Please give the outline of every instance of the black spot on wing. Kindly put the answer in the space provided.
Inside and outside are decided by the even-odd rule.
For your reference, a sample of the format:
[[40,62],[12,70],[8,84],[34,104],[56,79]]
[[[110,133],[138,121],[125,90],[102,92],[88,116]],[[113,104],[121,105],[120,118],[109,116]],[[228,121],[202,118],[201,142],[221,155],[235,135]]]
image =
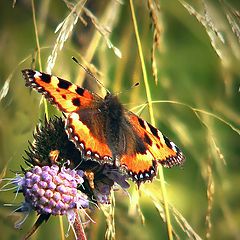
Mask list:
[[81,96],[83,96],[84,92],[84,89],[79,87],[77,87],[76,92],[77,93]]
[[163,135],[164,140],[167,146],[171,149],[172,149],[172,146],[169,139],[167,137]]
[[152,141],[146,133],[144,133],[144,140],[148,145],[152,146]]
[[159,135],[158,134],[158,130],[150,124],[148,122],[148,125],[152,134],[157,138],[160,139]]
[[51,81],[51,76],[49,74],[41,73],[42,74],[40,78],[41,78],[42,81],[46,83],[50,83]]
[[80,99],[78,98],[73,98],[72,101],[73,105],[79,107],[80,105]]
[[34,70],[30,69],[26,69],[22,70],[23,77],[27,80],[27,79],[32,78],[33,78],[36,72]]
[[138,118],[138,121],[142,128],[146,129],[144,122],[144,120],[140,118]]
[[69,82],[60,78],[58,78],[59,81],[58,86],[59,88],[63,89],[67,89],[73,84]]
[[64,94],[60,95],[62,96],[62,98],[66,100],[66,95]]

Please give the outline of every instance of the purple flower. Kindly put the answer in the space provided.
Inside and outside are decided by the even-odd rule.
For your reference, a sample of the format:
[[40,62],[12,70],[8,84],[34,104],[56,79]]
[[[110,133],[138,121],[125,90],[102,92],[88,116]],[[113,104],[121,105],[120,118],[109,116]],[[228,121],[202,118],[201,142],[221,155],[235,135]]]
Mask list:
[[130,184],[126,181],[127,177],[127,176],[118,169],[116,169],[116,167],[109,165],[103,165],[105,166],[100,166],[101,171],[97,170],[95,170],[94,182],[93,197],[96,201],[97,203],[104,204],[109,204],[110,202],[110,195],[111,189],[115,186],[114,190],[119,187],[125,189],[129,188]]
[[[31,211],[35,211],[40,214],[41,221],[46,220],[51,215],[67,215],[68,219],[71,219],[70,225],[72,226],[75,219],[79,217],[76,209],[80,210],[89,207],[89,201],[87,196],[77,188],[84,182],[83,175],[83,171],[79,170],[66,169],[65,166],[61,167],[61,168],[56,165],[42,167],[36,166],[25,172],[24,176],[17,175],[14,179],[4,179],[6,180],[11,180],[3,186],[2,191],[17,189],[16,192],[22,192],[24,196],[25,200],[14,212],[20,212],[24,213],[23,218],[16,222],[15,227],[20,228]],[[7,187],[13,183],[14,187]]]
[[130,185],[129,184],[126,180],[127,178],[125,174],[121,173],[122,172],[118,170],[120,169],[116,169],[111,166],[107,165],[106,165],[103,170],[102,173],[108,177],[109,179],[113,180],[115,184],[117,184],[123,188],[126,189],[124,188],[129,188]]
[[[78,175],[79,171],[68,169],[64,167],[60,168],[56,165],[51,166],[46,166],[42,167],[36,166],[32,169],[26,173],[23,179],[21,188],[26,202],[30,204],[30,206],[40,214],[64,215],[69,210],[75,207],[88,207],[88,202],[87,198],[83,198],[83,193],[77,190],[77,185],[82,184],[84,179]],[[83,206],[79,205],[78,200],[80,199]],[[85,200],[84,204],[82,199],[86,199]],[[38,180],[36,183],[36,179]]]

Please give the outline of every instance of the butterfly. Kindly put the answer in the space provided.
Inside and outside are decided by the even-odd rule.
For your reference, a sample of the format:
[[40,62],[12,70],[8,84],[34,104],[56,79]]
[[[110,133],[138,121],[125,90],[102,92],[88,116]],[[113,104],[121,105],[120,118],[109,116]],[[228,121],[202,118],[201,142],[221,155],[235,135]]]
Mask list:
[[65,130],[69,138],[80,151],[84,159],[96,161],[101,164],[112,164],[125,170],[130,178],[139,184],[148,180],[152,180],[157,173],[158,163],[163,166],[169,168],[175,165],[182,165],[185,159],[184,155],[178,147],[158,130],[149,123],[123,107],[116,95],[109,93],[103,99],[98,95],[61,78],[31,69],[26,69],[22,71],[26,86],[36,90],[43,95],[49,102],[53,104],[66,115],[65,126]]

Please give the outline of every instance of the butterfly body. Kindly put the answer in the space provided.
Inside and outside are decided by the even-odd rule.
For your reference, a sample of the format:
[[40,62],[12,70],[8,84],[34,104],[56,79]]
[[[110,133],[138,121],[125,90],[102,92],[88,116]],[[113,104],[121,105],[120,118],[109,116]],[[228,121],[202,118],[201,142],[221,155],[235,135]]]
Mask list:
[[156,175],[157,167],[159,163],[166,167],[171,167],[175,165],[181,165],[185,159],[180,149],[157,129],[147,122],[123,107],[116,95],[109,93],[103,98],[87,90],[60,78],[36,71],[30,69],[22,70],[26,82],[26,86],[33,88],[44,95],[51,103],[56,105],[58,109],[62,111],[66,114],[65,129],[69,138],[81,152],[84,159],[97,161],[101,164],[112,164],[125,170],[131,178],[139,184],[147,180],[151,180]]
[[109,146],[112,153],[113,157],[115,160],[121,156],[125,151],[126,153],[126,147],[124,143],[123,142],[124,136],[123,136],[126,131],[126,121],[124,117],[124,110],[117,97],[111,94],[107,94],[102,103],[99,109],[100,110],[100,114],[102,114],[103,118],[105,118],[103,122],[105,126],[104,127],[105,138],[108,145]]

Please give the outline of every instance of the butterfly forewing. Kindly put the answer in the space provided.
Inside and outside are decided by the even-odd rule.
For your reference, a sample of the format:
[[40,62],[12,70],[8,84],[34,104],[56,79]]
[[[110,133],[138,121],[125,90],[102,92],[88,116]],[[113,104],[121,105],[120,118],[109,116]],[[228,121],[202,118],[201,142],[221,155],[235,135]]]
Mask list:
[[26,86],[30,87],[36,90],[47,98],[51,103],[56,105],[60,111],[62,111],[66,113],[78,111],[80,109],[88,107],[89,105],[93,105],[93,102],[97,101],[100,97],[95,94],[90,93],[89,91],[67,81],[57,77],[44,73],[29,69],[24,69],[26,70],[22,70],[23,75],[26,81]]

